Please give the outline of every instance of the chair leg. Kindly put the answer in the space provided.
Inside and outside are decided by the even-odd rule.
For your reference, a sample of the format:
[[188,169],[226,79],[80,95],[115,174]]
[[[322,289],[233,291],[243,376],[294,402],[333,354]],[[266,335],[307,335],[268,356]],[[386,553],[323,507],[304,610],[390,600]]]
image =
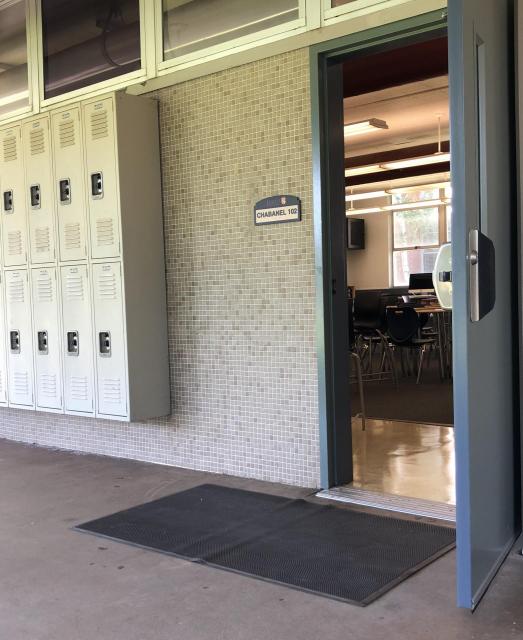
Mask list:
[[438,313],[437,320],[437,329],[438,333],[437,344],[439,359],[440,371],[440,375],[442,381],[445,377],[445,373],[444,358],[443,349],[444,331],[442,325],[442,318]]
[[352,356],[355,362],[356,373],[358,384],[360,400],[361,413],[361,417],[362,431],[365,431],[366,427],[366,413],[364,396],[363,383],[360,357],[356,354],[352,352]]
[[406,373],[405,364],[405,354],[404,356],[405,349],[400,349],[401,370],[401,374],[404,378],[405,376],[405,371]]
[[422,370],[426,348],[424,345],[420,350],[419,363],[417,379],[416,384],[419,384],[421,379]]
[[386,349],[388,357],[394,383],[397,388],[398,385],[398,378],[394,353],[389,343],[387,341],[386,345]]

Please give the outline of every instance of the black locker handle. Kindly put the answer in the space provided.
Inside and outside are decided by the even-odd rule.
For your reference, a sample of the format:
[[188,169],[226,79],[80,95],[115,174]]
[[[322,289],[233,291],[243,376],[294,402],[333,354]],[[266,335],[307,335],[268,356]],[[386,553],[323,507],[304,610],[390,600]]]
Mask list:
[[14,201],[13,190],[7,190],[3,192],[3,207],[4,213],[8,214],[9,213],[13,213],[14,209]]
[[91,174],[91,194],[94,199],[98,199],[103,198],[104,191],[103,176],[102,172],[95,172]]
[[99,334],[99,350],[100,356],[105,357],[111,357],[111,335],[109,331],[100,331]]
[[11,353],[15,354],[19,354],[21,352],[20,333],[18,330],[11,330],[10,333],[10,349]]
[[41,189],[39,184],[35,184],[30,186],[30,200],[32,209],[39,209],[41,206]]

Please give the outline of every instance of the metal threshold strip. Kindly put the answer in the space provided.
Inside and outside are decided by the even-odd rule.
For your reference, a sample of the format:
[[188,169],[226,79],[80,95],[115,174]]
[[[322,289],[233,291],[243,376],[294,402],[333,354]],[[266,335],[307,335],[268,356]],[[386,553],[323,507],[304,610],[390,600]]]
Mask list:
[[456,519],[456,510],[454,505],[435,501],[375,492],[349,486],[343,486],[317,492],[316,497],[326,499],[396,512],[441,520],[454,523]]

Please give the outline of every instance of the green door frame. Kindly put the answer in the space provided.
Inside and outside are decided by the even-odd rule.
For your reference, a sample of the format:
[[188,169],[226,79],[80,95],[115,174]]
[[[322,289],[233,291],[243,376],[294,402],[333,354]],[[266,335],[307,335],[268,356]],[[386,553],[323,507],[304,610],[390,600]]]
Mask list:
[[313,191],[313,208],[316,285],[316,337],[318,372],[321,488],[328,488],[352,481],[352,451],[348,386],[349,367],[347,318],[338,312],[343,308],[342,298],[346,299],[346,267],[335,263],[345,245],[344,234],[339,235],[339,219],[345,220],[344,189],[340,191],[340,181],[344,177],[342,152],[340,160],[339,136],[333,128],[341,126],[339,121],[342,108],[333,108],[333,102],[340,98],[341,80],[341,62],[349,56],[370,48],[389,48],[402,41],[426,37],[429,33],[446,30],[446,11],[440,10],[345,36],[313,46],[310,50],[312,117]]

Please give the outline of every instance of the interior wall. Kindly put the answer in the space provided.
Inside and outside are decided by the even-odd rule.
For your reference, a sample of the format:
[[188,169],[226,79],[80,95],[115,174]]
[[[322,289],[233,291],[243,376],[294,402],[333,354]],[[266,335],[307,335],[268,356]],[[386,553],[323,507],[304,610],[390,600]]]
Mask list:
[[[358,289],[375,289],[388,288],[390,283],[391,219],[390,212],[377,213],[362,215],[361,218],[365,220],[365,249],[359,250],[351,250],[347,252],[347,284]],[[379,202],[376,206],[382,206]]]
[[[315,306],[312,207],[311,133],[308,49],[302,49],[166,88],[154,94],[160,105],[160,130],[167,268],[172,414],[166,418],[130,424],[9,409],[1,410],[0,436],[31,443],[117,456],[311,487],[319,486],[318,408],[314,310]],[[261,198],[277,194],[294,194],[302,199],[303,221],[254,227],[252,205]]]

